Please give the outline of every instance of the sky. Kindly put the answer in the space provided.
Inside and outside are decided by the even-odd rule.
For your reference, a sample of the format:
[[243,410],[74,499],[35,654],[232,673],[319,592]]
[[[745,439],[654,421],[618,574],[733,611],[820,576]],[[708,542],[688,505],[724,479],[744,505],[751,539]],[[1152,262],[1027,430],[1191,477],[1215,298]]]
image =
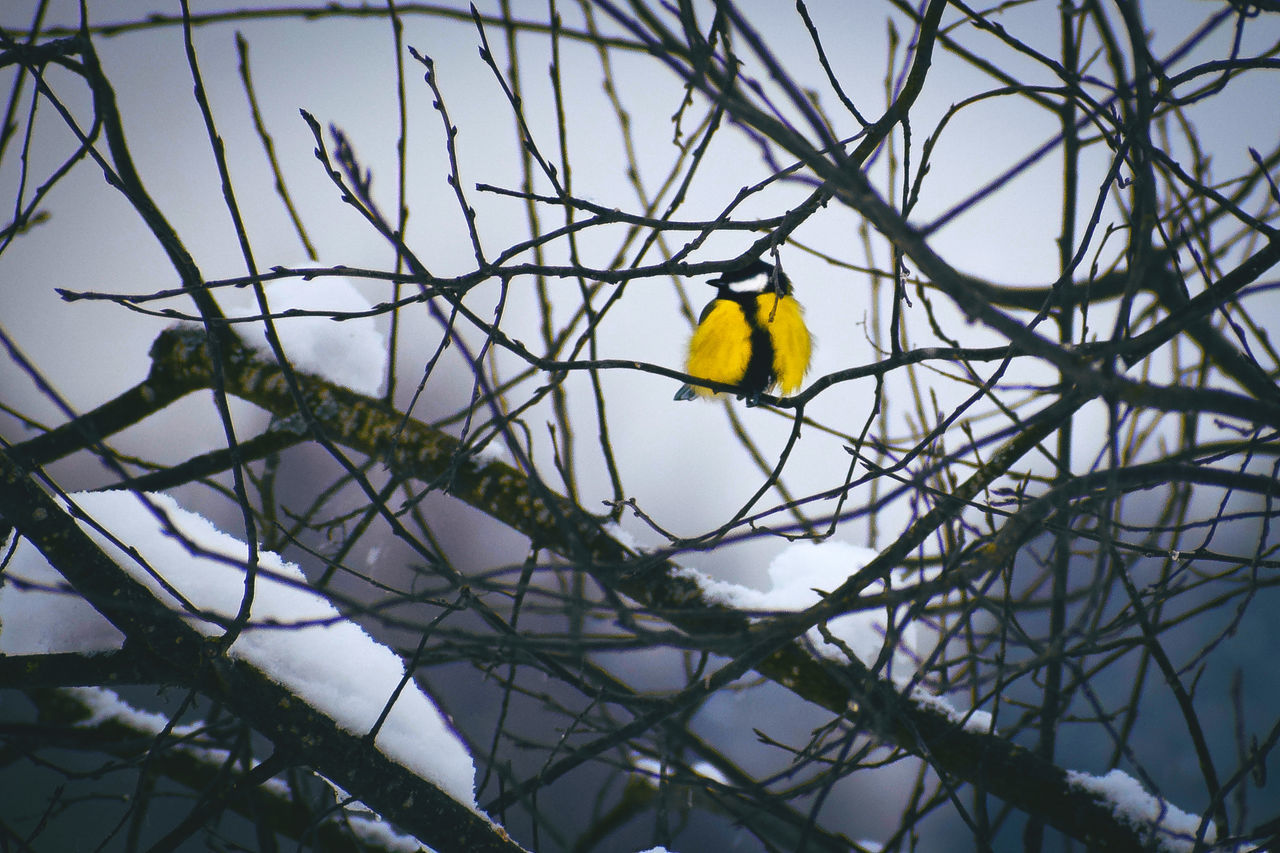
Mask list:
[[[291,192],[323,263],[384,269],[392,264],[386,244],[340,199],[312,155],[315,143],[297,110],[343,128],[374,177],[374,192],[384,210],[395,210],[396,89],[390,32],[384,21],[282,20],[202,27],[195,34],[196,48],[259,268],[303,264],[306,254],[277,198],[238,74],[237,29],[246,37],[256,93]],[[76,412],[103,403],[145,374],[149,342],[168,321],[101,303],[63,303],[55,289],[140,293],[178,286],[157,244],[93,168],[79,168],[48,201],[54,220],[7,247],[0,265],[8,285],[0,293],[6,332]],[[177,29],[166,27],[99,40],[106,73],[115,81],[128,137],[148,189],[176,226],[207,279],[244,275],[245,265],[225,207]],[[762,475],[727,480],[722,472],[742,465],[742,450],[723,439],[724,415],[718,406],[669,406],[673,381],[653,374],[610,371],[601,378],[618,423],[645,423],[645,430],[618,430],[615,438],[628,492],[665,527],[685,536],[712,525],[754,491]],[[478,54],[473,24],[408,18],[403,42],[436,60],[436,77],[455,126],[462,183],[518,187],[518,154],[502,92]],[[933,246],[960,269],[1004,283],[1045,283],[1057,276],[1054,206],[1027,202],[1059,181],[1048,161],[933,236]],[[1006,99],[991,99],[957,113],[933,148],[931,173],[915,217],[923,223],[982,185],[1051,134],[1052,125]],[[436,274],[462,274],[475,263],[449,187],[441,127],[417,65],[408,58],[410,245]],[[810,378],[877,358],[866,326],[877,318],[862,274],[837,270],[794,248],[782,255],[817,342]],[[589,48],[566,42],[561,63],[574,70],[566,123],[577,195],[628,211],[640,206],[625,174],[622,142]],[[612,314],[599,336],[600,354],[679,369],[688,332],[674,288],[656,279]],[[677,81],[634,73],[641,60],[624,54],[614,56],[618,93],[628,112],[640,175],[653,188],[675,160],[670,119],[681,95]],[[707,159],[684,213],[687,218],[715,215],[739,187],[769,173],[742,134],[726,133],[716,156]],[[1223,103],[1233,121],[1200,125],[1207,139],[1230,138],[1213,150],[1224,171],[1280,132],[1270,112],[1238,108],[1234,96]],[[796,232],[797,241],[865,265],[857,218],[835,205]],[[963,64],[947,63],[922,94],[915,119],[918,136],[966,94],[991,85]],[[884,38],[860,34],[859,44],[879,48],[880,55],[832,53],[846,88],[863,103],[883,103]],[[523,206],[518,201],[469,190],[490,254],[528,231]],[[813,434],[797,448],[787,470],[796,483],[832,486],[842,438]],[[804,80],[817,69],[794,15],[780,7],[763,12],[759,24]],[[399,400],[405,403],[439,336],[421,313],[406,315]],[[813,402],[814,418],[843,423],[856,435],[872,381],[847,383]],[[551,99],[544,38],[520,38],[525,101],[540,118]],[[59,162],[73,142],[52,109],[37,117],[30,183]],[[8,360],[0,371],[6,399],[37,420],[58,419],[56,407]],[[437,377],[422,417],[455,411],[469,398],[470,385],[447,370]],[[537,340],[531,289],[514,288],[503,319],[513,338]],[[761,411],[743,414],[767,457],[781,448],[790,427],[785,419]],[[602,229],[581,241],[583,257],[604,266],[617,248],[618,229]],[[1161,43],[1174,45],[1188,30],[1177,12],[1198,12],[1202,4],[1162,4]],[[748,209],[772,213],[801,199],[805,189],[781,184],[753,200]],[[670,481],[686,473],[710,486],[696,503],[666,505]],[[571,411],[586,422],[595,410],[585,374],[568,378]],[[56,92],[84,116],[85,88],[66,74],[49,74]],[[90,6],[95,20],[126,20],[151,9],[146,2]],[[746,247],[744,234],[714,236],[696,260],[732,255]],[[184,442],[218,444],[221,431],[209,418],[183,425]],[[1050,40],[1025,24],[1030,10],[1007,11],[1004,23],[1032,42]],[[583,454],[579,464],[586,483],[602,483],[605,473],[599,454]],[[156,451],[155,438],[138,429],[120,438],[124,451]],[[497,288],[481,285],[470,298],[483,317],[497,308]],[[815,19],[834,30],[862,25],[816,3]],[[390,297],[386,283],[364,280],[355,285],[374,304]],[[940,407],[963,397],[963,390],[936,383]],[[695,311],[710,293],[695,280],[685,284]],[[544,150],[556,151],[556,130],[543,126],[537,135]],[[50,20],[74,21],[73,4],[54,4]],[[0,182],[17,187],[16,158],[7,159]],[[72,356],[102,339],[89,368]],[[27,18],[10,4],[0,23],[26,25]],[[996,342],[980,328],[971,328],[970,346]],[[763,561],[752,577],[739,579],[764,583]],[[553,291],[577,288],[566,280],[552,283]],[[638,537],[648,536],[644,525],[627,523]],[[1025,381],[1045,381],[1047,375],[1030,371]],[[189,311],[180,298],[163,307]]]
[[[396,209],[396,57],[389,24],[380,20],[290,18],[203,26],[195,31],[196,52],[258,268],[301,265],[388,269],[394,253],[339,196],[312,153],[316,143],[298,110],[342,128],[373,175],[374,194],[384,212]],[[83,163],[41,203],[50,219],[0,250],[0,328],[14,349],[41,370],[38,382],[12,358],[0,359],[0,401],[44,425],[66,418],[43,384],[75,413],[108,401],[146,376],[150,342],[173,321],[103,302],[64,302],[57,289],[143,294],[179,286],[157,242],[95,168]],[[178,27],[169,26],[99,38],[96,43],[117,95],[141,178],[209,280],[245,275],[246,264],[228,214]],[[721,405],[672,403],[678,380],[621,369],[600,375],[625,492],[664,530],[689,536],[719,525],[759,488],[765,477],[737,442]],[[457,128],[457,165],[489,256],[528,235],[527,211],[519,200],[477,190],[476,184],[520,187],[519,149],[507,100],[481,55],[473,22],[405,18],[404,44],[432,57],[448,118]],[[809,379],[878,358],[869,330],[883,308],[858,266],[888,262],[850,211],[834,204],[799,229],[781,257],[818,342]],[[899,503],[873,522],[861,519],[844,526],[822,558],[780,538],[753,538],[681,559],[708,592],[744,609],[801,609],[904,525],[916,508]],[[1057,207],[1040,201],[1061,194],[1058,162],[1050,158],[934,233],[931,245],[963,271],[1005,283],[1045,284],[1057,277]],[[1052,121],[1011,98],[992,98],[960,109],[937,138],[915,223],[932,222],[1056,132]],[[422,69],[406,52],[408,244],[439,275],[460,275],[475,267],[474,253],[448,181],[450,151]],[[606,207],[638,212],[643,204],[627,172],[626,145],[592,47],[566,40],[560,48],[567,94],[564,123],[576,194]],[[601,328],[599,355],[679,369],[689,328],[681,303],[697,311],[710,292],[702,282],[654,280],[635,284]],[[294,364],[369,394],[386,387],[384,349],[390,323],[384,316],[340,323],[298,317],[279,324]],[[614,52],[615,91],[627,111],[637,173],[651,196],[679,157],[672,120],[684,91],[643,56]],[[873,382],[838,385],[812,403],[811,415],[841,431],[806,430],[788,463],[786,481],[796,495],[816,493],[843,483],[848,439],[865,421]],[[812,3],[812,12],[831,42],[833,69],[851,96],[875,115],[883,107],[889,55],[883,21],[862,19],[844,2]],[[1259,108],[1258,88],[1239,85],[1193,114],[1201,139],[1224,175],[1241,171],[1252,146],[1267,149],[1280,134],[1280,111]],[[114,447],[164,463],[222,445],[224,438],[207,399],[191,399],[115,440]],[[714,217],[740,189],[770,174],[749,137],[730,128],[704,163],[681,217]],[[385,647],[352,622],[341,626],[351,654],[367,655],[370,682],[356,690],[297,682],[321,707],[360,728],[398,675]],[[75,146],[64,122],[45,101],[34,119],[29,158],[0,161],[2,198],[28,198]],[[271,285],[271,304],[350,312],[391,298],[386,282],[353,276]],[[188,535],[223,545],[245,537],[235,507],[209,490],[187,488],[154,498]],[[524,99],[541,151],[555,155],[559,141],[546,38],[518,38]],[[994,84],[969,66],[940,59],[913,114],[917,163],[924,139],[954,105]],[[590,506],[611,497],[604,460],[594,450],[595,402],[585,373],[568,378],[570,419],[580,428],[578,478]],[[286,182],[319,257],[311,262],[278,197],[240,78],[237,33],[244,36],[256,94]],[[760,4],[751,17],[801,80],[824,80],[790,4]],[[442,535],[464,565],[477,570],[521,562],[528,547],[520,537],[456,525]],[[440,338],[426,312],[409,312],[401,330],[395,402],[406,407]],[[452,416],[468,402],[472,384],[449,351],[414,411],[423,420]],[[1205,13],[1202,0],[1147,5],[1158,49],[1171,50]],[[784,414],[735,409],[766,459],[777,458],[791,427]],[[504,306],[503,329],[533,344],[541,334],[532,287],[516,286]],[[1057,36],[1039,26],[1039,3],[1006,8],[1000,21],[1028,43],[1052,53]],[[50,470],[67,491],[94,489],[115,476],[90,459],[54,463]],[[89,2],[94,22],[132,20],[179,6],[157,0]],[[748,201],[743,215],[774,215],[803,199],[808,188],[780,182]],[[90,113],[85,87],[73,74],[51,69],[47,82],[83,127]],[[581,258],[604,268],[624,244],[620,226],[582,235]],[[1053,78],[959,25],[953,34],[1048,86]],[[425,692],[411,699],[434,744],[458,744]],[[756,234],[716,234],[693,255],[698,261],[733,257]],[[554,415],[544,403],[529,416],[536,459],[554,471],[545,425]],[[1263,16],[1246,30],[1244,49],[1258,51],[1280,39],[1280,26]],[[849,616],[851,646],[873,653],[884,625]],[[549,283],[558,320],[576,308],[578,283],[569,278]],[[466,803],[470,757],[457,754],[447,768],[447,787]],[[115,513],[131,533],[148,520],[87,491],[75,499]],[[626,513],[620,529],[641,548],[664,541],[644,521]],[[57,635],[68,644],[105,641],[87,616],[59,621],[78,630]],[[493,316],[501,294],[492,282],[467,296],[478,315]],[[28,27],[32,4],[18,1],[0,7],[0,27]],[[940,377],[929,389],[943,411],[969,391]],[[899,433],[907,431],[911,388],[890,390]],[[229,290],[218,299],[232,313],[257,313],[246,290]],[[267,423],[265,412],[236,404],[237,425],[249,434]],[[1082,186],[1094,187],[1109,164],[1103,151],[1086,159]],[[336,689],[369,700],[357,709],[328,705],[321,694]],[[16,418],[0,413],[0,436],[13,442],[31,435]],[[76,3],[52,2],[46,25],[76,21]],[[233,579],[210,591],[209,608],[226,608]],[[486,31],[504,74],[508,59],[500,31]],[[966,346],[1000,342],[981,327],[968,327]],[[961,703],[951,709],[978,726],[990,720]],[[291,613],[324,606],[300,597],[283,606]],[[1031,386],[1055,377],[1030,368],[1019,379]],[[291,487],[304,495],[326,479],[319,473]],[[869,170],[883,185],[889,164],[885,154]],[[497,370],[511,376],[521,365],[500,354]],[[1223,51],[1218,37],[1187,63]],[[1081,430],[1081,445],[1096,448],[1100,431]],[[189,313],[190,302],[173,298],[162,307]],[[929,337],[918,307],[912,334]],[[282,560],[277,571],[296,580],[299,569]],[[742,708],[724,708],[721,721],[738,721]],[[380,554],[386,565],[399,556],[390,542]],[[547,378],[534,375],[518,393],[528,393]],[[1151,802],[1134,795],[1132,809],[1150,811]],[[37,627],[26,643],[54,640]],[[19,642],[7,618],[2,642]],[[856,268],[837,269],[819,251]],[[246,1],[237,9],[285,5]],[[268,649],[255,662],[274,669]],[[1260,91],[1274,92],[1274,71]],[[894,669],[910,671],[909,654]]]

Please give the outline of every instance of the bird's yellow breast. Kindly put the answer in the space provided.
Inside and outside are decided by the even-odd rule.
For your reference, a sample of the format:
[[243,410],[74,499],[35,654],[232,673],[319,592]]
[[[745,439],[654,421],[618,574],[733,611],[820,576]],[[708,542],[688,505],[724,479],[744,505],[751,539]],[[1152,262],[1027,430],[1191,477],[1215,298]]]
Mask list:
[[[794,298],[767,292],[752,297],[718,298],[706,307],[690,341],[686,369],[690,375],[731,385],[742,385],[746,394],[758,393],[777,385],[784,394],[792,393],[800,388],[811,358],[812,340],[804,322],[802,308]],[[699,396],[710,397],[716,392],[695,385],[691,390]]]
[[760,327],[768,330],[773,347],[773,371],[779,390],[785,395],[799,390],[809,366],[812,350],[812,339],[803,318],[803,309],[792,296],[777,296],[772,293],[762,293],[756,297],[757,322]]
[[[710,304],[690,340],[686,369],[690,375],[727,384],[738,384],[745,374],[751,355],[751,328],[741,307],[735,302],[718,298]],[[695,387],[694,391],[701,396],[711,396],[715,393],[708,388]]]

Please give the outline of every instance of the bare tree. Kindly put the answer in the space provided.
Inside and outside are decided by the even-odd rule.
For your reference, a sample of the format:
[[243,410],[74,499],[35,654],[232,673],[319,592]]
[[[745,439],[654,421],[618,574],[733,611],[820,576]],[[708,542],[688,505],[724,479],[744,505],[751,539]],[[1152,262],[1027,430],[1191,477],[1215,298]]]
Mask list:
[[[29,779],[0,812],[6,850],[68,843],[143,848],[365,849],[391,843],[360,829],[346,795],[435,850],[767,849],[1264,849],[1280,829],[1280,802],[1265,781],[1280,727],[1274,678],[1280,358],[1267,331],[1276,312],[1279,21],[1272,3],[1011,2],[980,10],[948,0],[764,4],[611,2],[459,8],[411,3],[188,9],[176,14],[87,9],[64,21],[44,1],[3,13],[0,62],[10,82],[0,174],[13,214],[0,236],[6,354],[0,493],[9,601],[40,591],[9,567],[24,540],[127,639],[110,653],[24,650],[0,658],[6,789]],[[478,812],[290,691],[271,669],[229,654],[242,633],[272,629],[250,607],[262,549],[302,565],[310,588],[399,654],[413,680],[450,715],[475,764]],[[761,257],[788,270],[820,341],[813,373],[793,397],[668,403],[684,375],[679,347],[707,293],[700,282]],[[243,606],[211,634],[138,579],[67,493],[177,494],[245,542]],[[286,331],[317,316],[351,327],[375,317],[384,333],[385,384],[357,388],[334,373],[351,353],[300,357]],[[333,76],[355,78],[376,63],[382,88],[353,95],[395,105],[376,129],[309,107]],[[183,66],[162,66],[204,135],[165,150],[165,115],[141,70],[149,56],[180,52]],[[55,253],[116,254],[124,245],[154,266],[128,281],[67,282]],[[378,295],[367,306],[288,310],[280,287],[343,277]],[[775,553],[775,594],[795,567],[846,561],[848,569],[798,604],[750,587]],[[101,327],[34,350],[27,329],[56,323],[36,296],[56,289],[64,312],[92,305]],[[158,729],[91,712],[81,687],[109,687],[166,715]],[[102,367],[111,348],[151,349],[147,371],[120,378]],[[207,191],[188,204],[174,166]],[[83,217],[124,201],[128,220]],[[111,395],[81,406],[86,381]],[[143,453],[121,450],[126,435],[146,436]],[[288,88],[305,66],[315,89]]]

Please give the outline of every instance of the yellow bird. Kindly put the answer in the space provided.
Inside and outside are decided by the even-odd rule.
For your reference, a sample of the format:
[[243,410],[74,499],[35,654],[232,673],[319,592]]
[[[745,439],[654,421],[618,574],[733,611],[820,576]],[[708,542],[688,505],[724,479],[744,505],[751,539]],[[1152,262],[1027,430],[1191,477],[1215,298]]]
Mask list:
[[[739,398],[746,398],[748,405],[755,405],[762,394],[777,386],[784,395],[799,389],[809,366],[813,342],[803,318],[803,309],[793,296],[791,282],[781,270],[762,260],[756,260],[747,266],[709,281],[718,290],[717,295],[703,310],[689,344],[685,371],[694,377],[733,385]],[[676,401],[717,396],[711,389],[685,384],[675,395]]]

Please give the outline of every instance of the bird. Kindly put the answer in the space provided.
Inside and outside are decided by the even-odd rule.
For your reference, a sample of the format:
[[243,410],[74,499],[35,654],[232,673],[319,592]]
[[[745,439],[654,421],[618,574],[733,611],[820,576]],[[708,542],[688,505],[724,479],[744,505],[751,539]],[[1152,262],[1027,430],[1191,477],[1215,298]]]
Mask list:
[[[757,259],[745,266],[709,281],[717,290],[716,296],[703,310],[689,343],[685,372],[694,377],[735,386],[735,394],[750,406],[758,404],[762,394],[777,386],[784,395],[792,393],[800,388],[811,359],[813,339],[805,323],[802,308],[792,294],[792,283],[780,269],[765,261]],[[680,401],[716,397],[718,392],[708,388],[684,384],[673,397]]]

